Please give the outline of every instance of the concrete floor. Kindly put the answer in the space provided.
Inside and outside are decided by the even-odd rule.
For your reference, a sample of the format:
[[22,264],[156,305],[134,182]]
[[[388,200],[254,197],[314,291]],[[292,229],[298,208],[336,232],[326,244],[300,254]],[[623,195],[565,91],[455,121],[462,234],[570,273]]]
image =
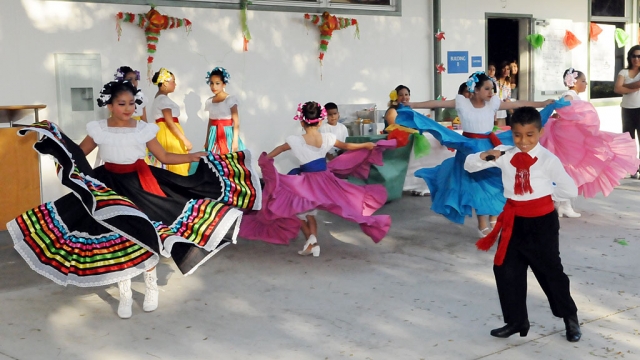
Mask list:
[[[393,225],[388,237],[376,245],[363,235],[357,226],[327,214],[321,214],[320,242],[323,250],[319,258],[297,256],[303,243],[300,239],[288,247],[241,240],[237,245],[228,247],[190,277],[182,277],[168,259],[159,264],[160,308],[149,314],[141,310],[145,287],[140,276],[134,280],[134,315],[127,321],[117,317],[117,286],[97,288],[61,287],[32,271],[13,249],[8,233],[0,231],[0,359],[369,359],[640,359],[640,276],[637,269],[640,256],[639,221],[640,181],[628,179],[607,198],[578,199],[574,207],[584,215],[579,219],[561,219],[561,253],[582,324],[583,338],[578,344],[565,341],[563,321],[552,316],[545,297],[531,273],[528,302],[532,327],[528,337],[492,338],[488,331],[503,324],[492,271],[492,252],[476,251],[474,220],[460,227],[429,211],[430,198],[405,197],[384,207],[381,212],[393,216]],[[628,245],[621,245],[615,240],[624,238]]]

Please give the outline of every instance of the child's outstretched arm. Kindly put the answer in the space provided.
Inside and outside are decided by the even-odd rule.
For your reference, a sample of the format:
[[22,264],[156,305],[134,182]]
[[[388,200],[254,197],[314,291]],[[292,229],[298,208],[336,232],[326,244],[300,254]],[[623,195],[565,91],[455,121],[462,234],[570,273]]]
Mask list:
[[492,167],[498,167],[498,164],[496,162],[504,152],[495,149],[479,153],[471,154],[466,157],[464,165],[464,169],[469,172],[473,173],[479,171]]
[[233,137],[232,142],[231,151],[234,152],[238,151],[239,147],[239,131],[240,123],[239,125],[238,107],[239,106],[235,105],[231,107],[231,114],[233,122]]
[[552,165],[550,171],[549,176],[551,180],[555,184],[554,193],[554,197],[558,200],[568,200],[578,196],[578,189],[574,181],[568,174],[565,170],[562,164],[558,158],[554,158],[552,161]]
[[340,149],[345,150],[355,150],[365,148],[368,150],[372,150],[375,146],[375,143],[371,142],[359,143],[347,143],[337,140],[334,146]]
[[456,103],[455,100],[428,100],[430,101],[414,102],[409,102],[407,105],[412,108],[430,109],[437,108],[455,108]]
[[502,110],[510,110],[515,109],[526,106],[531,107],[538,108],[542,108],[554,102],[554,99],[548,99],[544,101],[521,101],[521,100],[501,102],[499,109]]
[[277,156],[283,152],[287,151],[291,149],[290,145],[287,143],[285,143],[279,146],[274,149],[269,153],[266,155],[270,158],[273,158]]
[[96,142],[91,137],[87,135],[82,141],[79,145],[85,155],[85,156],[92,152],[97,146]]
[[181,164],[194,162],[198,162],[201,157],[207,156],[207,153],[202,151],[193,153],[183,154],[179,154],[168,152],[159,143],[155,137],[146,143],[148,149],[161,163],[169,165]]

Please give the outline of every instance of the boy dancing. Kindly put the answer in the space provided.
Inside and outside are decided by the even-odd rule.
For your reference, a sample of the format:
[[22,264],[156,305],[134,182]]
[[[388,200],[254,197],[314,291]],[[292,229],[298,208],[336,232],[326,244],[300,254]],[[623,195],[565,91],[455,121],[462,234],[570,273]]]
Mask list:
[[559,221],[551,196],[568,199],[577,196],[578,190],[574,182],[565,171],[559,159],[538,143],[543,131],[539,111],[530,107],[523,107],[514,111],[511,119],[512,133],[515,146],[505,151],[491,150],[467,156],[464,169],[473,173],[492,167],[499,167],[502,171],[502,179],[507,202],[492,232],[477,242],[478,249],[487,251],[501,235],[494,262],[494,272],[501,306],[506,326],[490,331],[492,336],[506,338],[516,333],[523,337],[527,335],[530,327],[526,305],[527,277],[527,267],[531,268],[548,299],[553,314],[564,319],[567,341],[579,342],[581,335],[576,306],[570,294],[570,282],[563,270],[559,253]]

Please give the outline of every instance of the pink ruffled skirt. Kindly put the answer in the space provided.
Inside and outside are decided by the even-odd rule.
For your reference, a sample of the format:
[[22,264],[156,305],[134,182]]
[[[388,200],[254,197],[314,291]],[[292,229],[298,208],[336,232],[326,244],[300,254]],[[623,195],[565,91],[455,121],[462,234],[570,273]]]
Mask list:
[[277,172],[272,160],[263,152],[258,161],[261,168],[265,185],[262,196],[262,210],[250,212],[244,215],[241,223],[239,236],[247,239],[258,240],[278,244],[288,244],[290,240],[296,237],[300,229],[300,222],[295,215],[317,209],[332,213],[350,221],[358,223],[364,233],[377,243],[387,234],[391,224],[390,215],[372,215],[386,203],[387,195],[385,187],[379,184],[359,186],[340,179],[327,170],[318,172],[304,172],[299,175],[284,175]]
[[599,130],[600,124],[598,115],[594,107],[587,101],[573,100],[570,105],[556,110],[559,117],[549,119],[544,128],[540,143],[559,158],[568,174],[572,177],[579,189],[579,194],[587,198],[594,197],[598,192],[602,192],[607,197],[626,175],[635,173],[640,163],[638,159],[635,141],[626,133],[618,134]]

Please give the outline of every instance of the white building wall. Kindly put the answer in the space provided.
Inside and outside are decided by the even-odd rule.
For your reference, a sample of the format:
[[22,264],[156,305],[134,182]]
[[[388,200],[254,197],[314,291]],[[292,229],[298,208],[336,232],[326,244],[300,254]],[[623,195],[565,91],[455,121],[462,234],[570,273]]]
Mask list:
[[[580,0],[563,0],[560,7],[557,0],[522,1],[518,0],[485,0],[481,1],[467,0],[441,0],[441,28],[446,34],[446,40],[441,42],[442,55],[441,62],[446,65],[446,59],[447,51],[469,51],[469,56],[482,56],[484,68],[480,69],[469,68],[471,71],[486,70],[487,63],[486,54],[486,13],[530,15],[535,19],[543,19],[547,20],[558,19],[572,20],[573,24],[570,29],[583,43],[570,51],[572,56],[572,64],[574,68],[587,72],[588,48],[588,1]],[[601,122],[601,129],[605,131],[621,132],[620,106],[597,107]],[[442,91],[443,96],[452,98],[457,92],[458,86],[467,79],[468,75],[462,74],[445,74],[441,75],[443,84]],[[536,100],[542,97],[536,95]],[[559,78],[563,74],[557,74]]]
[[[562,6],[558,6],[556,0],[523,1],[519,0],[485,0],[481,1],[467,0],[459,0],[453,1],[441,0],[441,28],[446,34],[446,40],[441,42],[442,50],[442,63],[446,64],[447,51],[469,51],[469,56],[482,56],[484,68],[480,69],[469,68],[473,71],[486,69],[488,61],[485,56],[486,52],[486,13],[530,15],[536,19],[567,19],[573,21],[573,26],[571,30],[583,43],[571,51],[574,67],[587,72],[588,10],[588,2],[583,0],[562,0]],[[457,93],[458,86],[468,78],[467,74],[442,74],[443,88],[443,95],[451,97]],[[558,74],[559,78],[563,74]]]
[[[238,10],[164,7],[157,8],[162,14],[192,20],[194,29],[188,36],[183,28],[162,32],[153,68],[166,67],[177,76],[177,89],[171,96],[181,107],[180,119],[187,136],[195,146],[204,143],[207,114],[202,110],[204,100],[212,94],[205,82],[206,73],[215,66],[223,66],[230,72],[232,80],[226,91],[240,98],[241,137],[255,155],[281,144],[287,135],[297,131],[298,124],[292,120],[297,104],[306,101],[346,103],[376,103],[380,109],[385,109],[389,91],[399,84],[407,84],[416,99],[432,99],[433,66],[432,61],[433,35],[431,23],[431,1],[404,0],[402,17],[343,15],[357,18],[360,28],[360,39],[354,39],[354,27],[334,32],[323,66],[318,61],[319,32],[310,24],[306,24],[302,13],[248,11],[249,25],[252,36],[248,52],[243,52]],[[3,85],[0,89],[0,103],[5,104],[46,104],[48,108],[41,112],[41,119],[58,120],[54,53],[96,53],[101,55],[103,82],[110,81],[117,66],[128,65],[146,73],[146,45],[143,31],[132,24],[123,24],[122,38],[118,41],[115,29],[115,13],[120,12],[145,13],[149,7],[136,6],[37,0],[3,0],[0,4],[0,64]],[[52,160],[43,157],[42,173],[45,202],[54,199],[65,193],[55,176]],[[156,89],[142,79],[140,87],[149,98],[154,96]],[[294,163],[289,155],[278,162],[281,171],[290,168]]]

